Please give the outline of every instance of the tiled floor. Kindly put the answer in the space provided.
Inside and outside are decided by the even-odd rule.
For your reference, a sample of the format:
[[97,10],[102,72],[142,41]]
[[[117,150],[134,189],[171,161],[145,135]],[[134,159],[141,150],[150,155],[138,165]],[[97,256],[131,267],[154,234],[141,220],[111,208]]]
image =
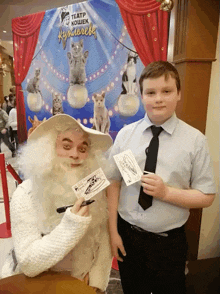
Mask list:
[[[111,273],[110,280],[107,290],[107,294],[122,294],[123,292],[121,286],[119,272],[116,270],[112,269]],[[10,238],[0,238],[0,272],[5,259],[7,254],[10,250],[12,247],[12,239]],[[17,170],[16,157],[14,158],[11,157],[11,153],[9,149],[2,142],[1,146],[1,150],[5,155],[5,161],[11,164],[12,167],[16,170]],[[3,199],[2,184],[0,179],[0,224],[5,223],[6,219],[5,218],[5,212]],[[7,171],[6,170],[8,189],[9,194],[9,198],[11,197],[16,188],[15,181],[12,175]]]

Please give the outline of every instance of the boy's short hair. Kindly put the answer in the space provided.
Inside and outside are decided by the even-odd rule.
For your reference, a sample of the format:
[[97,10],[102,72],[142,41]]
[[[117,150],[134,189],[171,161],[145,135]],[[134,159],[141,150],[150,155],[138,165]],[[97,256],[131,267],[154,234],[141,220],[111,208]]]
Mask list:
[[177,93],[178,92],[179,93],[181,88],[179,74],[176,68],[170,63],[166,61],[156,61],[147,65],[143,70],[139,79],[139,81],[141,96],[143,93],[143,82],[145,79],[152,78],[158,78],[162,76],[165,76],[165,79],[166,81],[169,77],[170,76],[176,80]]

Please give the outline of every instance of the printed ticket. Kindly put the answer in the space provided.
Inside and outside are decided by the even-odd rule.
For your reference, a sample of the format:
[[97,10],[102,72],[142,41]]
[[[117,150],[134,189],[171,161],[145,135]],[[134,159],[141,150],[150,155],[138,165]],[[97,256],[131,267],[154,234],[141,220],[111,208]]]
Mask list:
[[125,151],[113,156],[115,161],[124,180],[127,186],[131,185],[136,182],[140,181],[141,177],[143,174],[131,150],[129,149]]
[[84,178],[74,185],[73,184],[72,188],[78,198],[83,197],[86,199],[84,200],[88,200],[97,194],[105,188],[110,185],[110,183],[106,177],[102,169],[100,168],[96,170],[89,175]]

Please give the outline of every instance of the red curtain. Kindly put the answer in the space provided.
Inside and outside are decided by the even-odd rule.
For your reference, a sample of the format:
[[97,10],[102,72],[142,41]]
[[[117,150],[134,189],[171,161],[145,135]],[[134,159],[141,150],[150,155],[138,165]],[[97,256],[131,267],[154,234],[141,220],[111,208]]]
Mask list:
[[168,19],[169,15],[168,12],[162,11],[161,12],[160,7],[161,3],[159,3],[155,0],[116,0],[119,6],[121,13],[123,19],[129,34],[137,52],[142,62],[145,66],[151,62],[161,60],[167,60],[168,27]]
[[41,23],[44,17],[45,12],[42,12],[34,14],[25,16],[12,19],[13,44],[14,54],[14,65],[15,79],[16,89],[17,111],[18,128],[18,132],[19,144],[27,140],[27,133],[26,120],[24,98],[21,83],[23,82],[26,76],[30,66],[35,50],[40,30]]

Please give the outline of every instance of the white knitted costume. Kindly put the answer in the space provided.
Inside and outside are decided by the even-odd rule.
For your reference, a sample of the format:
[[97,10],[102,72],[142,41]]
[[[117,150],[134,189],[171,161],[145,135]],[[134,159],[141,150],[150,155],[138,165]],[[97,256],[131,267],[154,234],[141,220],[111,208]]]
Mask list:
[[[89,271],[89,285],[100,289],[104,291],[108,284],[112,261],[107,224],[107,204],[105,192],[97,194],[93,199],[97,199],[91,206],[93,213],[87,217],[77,215],[71,212],[69,207],[64,214],[55,216],[53,225],[46,228],[39,217],[41,213],[42,207],[32,193],[32,184],[31,180],[27,180],[20,184],[13,195],[10,208],[11,210],[11,220],[12,234],[16,258],[18,263],[14,272],[13,269],[13,261],[12,254],[8,256],[4,265],[3,265],[1,277],[3,278],[14,274],[23,273],[29,277],[33,277],[49,269],[57,271],[70,271],[72,276],[82,279]],[[97,221],[95,220],[97,211]]]

